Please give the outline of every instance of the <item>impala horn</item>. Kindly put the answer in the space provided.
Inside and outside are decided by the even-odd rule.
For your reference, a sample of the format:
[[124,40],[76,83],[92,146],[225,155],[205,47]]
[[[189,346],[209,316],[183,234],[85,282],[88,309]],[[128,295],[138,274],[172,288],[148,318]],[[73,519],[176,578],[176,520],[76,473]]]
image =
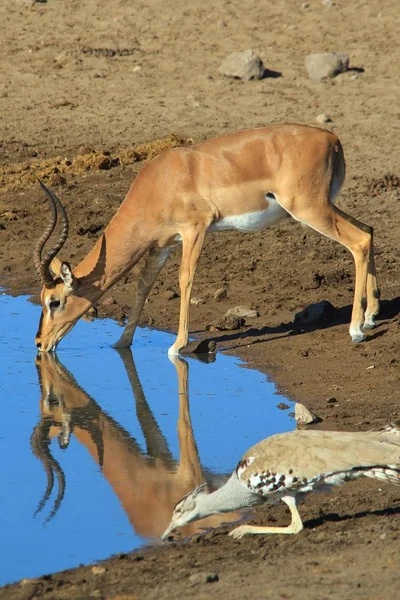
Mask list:
[[64,497],[66,484],[65,475],[59,463],[53,457],[50,450],[50,429],[53,425],[53,421],[47,418],[40,421],[33,431],[30,442],[33,453],[41,462],[47,475],[47,487],[34,513],[35,518],[44,508],[51,495],[54,485],[55,476],[57,477],[58,483],[58,489],[56,498],[53,507],[45,520],[45,523],[49,522],[56,514],[61,504]]
[[[54,287],[54,279],[50,269],[51,262],[63,246],[68,236],[68,218],[65,210],[60,201],[53,192],[49,189],[39,180],[39,184],[46,195],[49,199],[52,213],[50,222],[42,235],[37,242],[34,251],[33,258],[36,269],[42,281],[46,288]],[[62,221],[62,229],[59,237],[54,247],[48,251],[42,259],[42,252],[45,245],[51,236],[57,224],[58,211],[61,215]]]

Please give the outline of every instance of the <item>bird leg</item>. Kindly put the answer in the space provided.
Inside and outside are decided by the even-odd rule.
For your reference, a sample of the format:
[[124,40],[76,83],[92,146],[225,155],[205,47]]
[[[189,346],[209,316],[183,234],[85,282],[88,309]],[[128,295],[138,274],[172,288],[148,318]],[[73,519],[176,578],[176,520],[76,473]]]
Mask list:
[[303,524],[297,508],[297,501],[295,496],[288,495],[281,498],[286,503],[290,510],[292,518],[291,525],[284,527],[273,527],[251,526],[244,525],[240,526],[229,533],[229,535],[236,539],[239,539],[247,534],[298,534],[303,528]]

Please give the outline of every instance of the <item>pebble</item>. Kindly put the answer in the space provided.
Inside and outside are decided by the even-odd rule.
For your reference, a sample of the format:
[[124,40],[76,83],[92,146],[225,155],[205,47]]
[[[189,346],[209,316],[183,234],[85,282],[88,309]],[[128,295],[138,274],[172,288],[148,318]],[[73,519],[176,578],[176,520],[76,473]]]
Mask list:
[[163,294],[164,299],[169,300],[175,299],[178,298],[178,293],[172,290],[165,290]]
[[317,115],[315,119],[316,122],[320,124],[323,124],[327,123],[332,122],[332,120],[329,116],[324,113],[320,113],[322,114]]
[[197,296],[192,296],[190,300],[190,304],[197,306],[198,305],[203,304],[205,303],[205,299]]
[[220,302],[226,299],[227,297],[227,290],[224,288],[220,288],[216,290],[213,296],[215,302]]

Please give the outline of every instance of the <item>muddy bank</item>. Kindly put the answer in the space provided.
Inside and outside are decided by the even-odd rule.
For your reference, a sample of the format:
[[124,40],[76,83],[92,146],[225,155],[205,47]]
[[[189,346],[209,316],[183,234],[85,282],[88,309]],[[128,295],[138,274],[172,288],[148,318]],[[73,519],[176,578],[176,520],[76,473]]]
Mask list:
[[[317,1],[288,8],[287,3],[222,2],[206,9],[201,2],[179,3],[167,7],[156,0],[135,9],[121,2],[112,10],[92,0],[85,3],[12,3],[0,9],[7,30],[0,42],[0,64],[5,75],[0,86],[0,107],[3,117],[0,139],[2,187],[0,191],[0,284],[16,292],[38,293],[39,282],[31,260],[33,243],[42,230],[47,205],[34,181],[36,165],[45,165],[43,175],[67,206],[72,230],[61,257],[76,265],[94,243],[118,207],[141,163],[132,160],[132,150],[139,144],[168,138],[197,141],[225,131],[283,121],[314,123],[315,115],[325,111],[333,120],[327,126],[342,138],[348,169],[347,182],[337,202],[342,209],[374,227],[378,280],[382,293],[382,309],[378,325],[364,344],[353,346],[347,333],[355,281],[352,257],[344,248],[289,220],[255,236],[227,233],[209,236],[200,260],[193,292],[205,302],[191,306],[191,330],[201,337],[231,307],[245,303],[259,312],[240,331],[212,332],[220,350],[232,351],[271,376],[288,396],[304,403],[323,420],[317,427],[333,429],[368,429],[398,417],[399,349],[399,260],[398,229],[400,222],[398,76],[399,55],[397,2],[388,0],[378,4],[336,2],[330,9]],[[89,566],[0,589],[0,598],[146,598],[203,597],[211,593],[214,598],[395,598],[399,584],[399,491],[392,487],[359,481],[326,496],[309,497],[300,509],[307,528],[296,537],[245,538],[236,542],[227,537],[224,528],[180,544],[172,544],[108,560],[96,575]],[[178,316],[178,281],[179,255],[177,251],[167,262],[144,309],[140,324],[176,331]],[[217,69],[227,53],[250,47],[259,53],[265,64],[282,76],[246,84],[220,76]],[[310,51],[346,50],[353,70],[321,85],[307,80],[303,60]],[[98,305],[99,314],[123,319],[129,310],[137,269],[133,270]],[[338,308],[332,319],[313,329],[294,325],[294,313],[323,298]],[[288,513],[278,505],[250,513],[252,523],[287,523]],[[214,299],[214,292],[224,286],[228,296],[218,303]],[[84,156],[90,157],[90,168],[72,169]],[[214,573],[213,582],[201,583]]]

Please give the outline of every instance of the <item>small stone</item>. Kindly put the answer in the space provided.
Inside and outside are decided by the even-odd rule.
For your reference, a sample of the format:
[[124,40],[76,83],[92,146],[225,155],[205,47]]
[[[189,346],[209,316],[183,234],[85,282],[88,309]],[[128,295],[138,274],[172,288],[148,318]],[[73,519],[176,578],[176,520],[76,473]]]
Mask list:
[[334,6],[334,4],[333,0],[321,0],[321,4],[326,7],[330,7]]
[[106,572],[106,568],[105,567],[96,565],[97,566],[93,566],[91,570],[93,575],[101,575],[105,573]]
[[214,573],[206,573],[202,572],[200,573],[196,573],[189,576],[189,580],[192,585],[196,585],[208,583],[211,583],[219,581],[219,577],[218,574]]
[[320,287],[325,278],[324,276],[314,272],[307,272],[302,278],[302,286],[304,290],[317,289]]
[[237,306],[227,311],[225,316],[228,316],[233,315],[237,317],[246,318],[251,318],[258,317],[259,315],[258,311],[252,309],[245,306]]
[[245,322],[245,319],[232,314],[228,315],[224,315],[215,325],[218,330],[236,330],[243,326]]
[[216,290],[213,296],[215,302],[220,302],[226,299],[227,297],[227,290],[224,288],[220,288]]
[[326,399],[327,404],[332,405],[337,403],[337,399],[334,397],[330,397]]
[[325,124],[331,122],[332,122],[332,120],[329,116],[324,113],[320,113],[322,114],[317,115],[315,119],[316,122],[320,124]]
[[132,72],[139,72],[142,68],[142,66],[138,65],[137,65],[132,68]]
[[164,299],[169,300],[175,299],[179,297],[178,293],[172,290],[165,290],[163,294]]
[[265,69],[262,60],[250,49],[243,52],[234,52],[228,55],[220,66],[219,71],[222,75],[246,81],[262,79],[265,73]]
[[197,296],[192,296],[190,300],[190,304],[198,306],[197,305],[203,304],[205,303],[205,299]]
[[318,420],[317,417],[302,404],[300,403],[296,403],[295,408],[295,419],[297,423],[302,424],[310,424],[315,422]]
[[333,53],[317,53],[308,55],[305,60],[305,65],[309,78],[315,81],[320,81],[327,78],[332,78],[348,69],[349,61],[349,56],[343,53],[331,52]]
[[282,402],[277,405],[278,410],[279,409],[282,410],[286,410],[290,408],[290,406]]

